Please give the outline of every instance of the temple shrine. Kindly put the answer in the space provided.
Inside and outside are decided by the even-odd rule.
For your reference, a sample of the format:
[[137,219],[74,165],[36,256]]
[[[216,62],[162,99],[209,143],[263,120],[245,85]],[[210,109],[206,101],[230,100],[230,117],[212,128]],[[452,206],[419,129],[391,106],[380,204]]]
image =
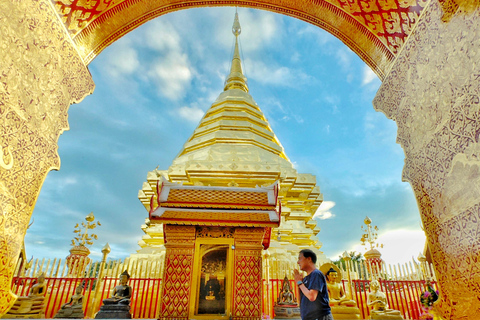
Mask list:
[[143,228],[146,234],[140,242],[141,249],[130,259],[165,259],[163,295],[160,317],[166,319],[200,318],[215,314],[225,318],[241,319],[261,317],[261,279],[271,277],[282,278],[295,267],[299,250],[309,248],[315,249],[320,260],[327,260],[320,250],[321,244],[316,236],[320,230],[312,216],[323,201],[322,195],[313,175],[297,173],[260,109],[249,93],[247,80],[242,71],[238,40],[241,30],[240,24],[236,13],[232,31],[235,37],[235,46],[230,73],[225,82],[224,90],[207,112],[168,170],[155,170],[148,173],[147,179],[139,193],[139,198],[150,214]]

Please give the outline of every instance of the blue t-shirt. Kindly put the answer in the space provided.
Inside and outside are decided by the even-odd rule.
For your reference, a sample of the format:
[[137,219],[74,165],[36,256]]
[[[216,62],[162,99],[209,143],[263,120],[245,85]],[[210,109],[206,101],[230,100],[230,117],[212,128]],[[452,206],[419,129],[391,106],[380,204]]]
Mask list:
[[301,290],[300,291],[301,298],[300,302],[301,318],[305,320],[317,319],[318,317],[326,315],[331,313],[329,302],[329,298],[328,293],[325,276],[317,269],[313,271],[303,279],[303,283],[308,290],[314,289],[318,291],[318,293],[315,301],[311,301],[305,296]]

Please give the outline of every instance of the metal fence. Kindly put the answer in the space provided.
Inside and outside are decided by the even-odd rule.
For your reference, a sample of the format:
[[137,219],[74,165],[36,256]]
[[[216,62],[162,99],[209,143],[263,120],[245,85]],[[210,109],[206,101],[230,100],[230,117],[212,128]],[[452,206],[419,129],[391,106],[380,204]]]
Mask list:
[[[72,266],[67,266],[59,260],[52,263],[43,261],[36,261],[29,270],[18,270],[12,282],[12,292],[19,296],[27,296],[40,273],[44,273],[47,289],[45,295],[45,318],[53,318],[62,305],[70,300],[78,285],[82,285],[82,292],[84,296],[83,306],[85,318],[93,318],[100,308],[102,300],[111,296],[112,290],[118,283],[118,277],[125,270],[129,270],[131,277],[128,284],[133,287],[133,294],[131,298],[131,312],[133,318],[145,318],[149,319],[158,318],[161,299],[161,290],[163,267],[163,261],[113,261],[84,264],[80,261]],[[390,308],[400,311],[405,319],[419,319],[422,312],[420,301],[420,294],[426,290],[426,277],[430,278],[434,273],[425,273],[406,272],[402,274],[385,272],[362,273],[368,279],[358,279],[352,266],[350,277],[351,286],[347,279],[342,280],[345,292],[356,301],[363,319],[369,319],[370,311],[367,305],[367,297],[370,291],[370,279],[378,279],[382,290],[385,294]],[[274,318],[274,307],[282,288],[282,279],[264,279],[262,309],[263,319]],[[293,280],[289,280],[294,293],[298,292],[296,284]],[[344,277],[349,271],[343,270]],[[436,287],[434,279],[431,284]]]

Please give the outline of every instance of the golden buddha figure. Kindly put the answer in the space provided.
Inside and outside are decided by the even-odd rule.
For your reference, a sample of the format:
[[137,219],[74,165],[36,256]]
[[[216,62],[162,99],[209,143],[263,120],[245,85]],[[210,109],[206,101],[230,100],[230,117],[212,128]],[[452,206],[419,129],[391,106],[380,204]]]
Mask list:
[[343,306],[356,307],[356,302],[352,300],[348,299],[343,288],[342,284],[338,281],[338,274],[336,270],[331,268],[326,272],[327,285],[329,296],[331,306]]
[[28,296],[18,297],[14,304],[11,308],[2,318],[44,318],[44,296],[46,291],[45,276],[43,273],[38,276],[36,284],[31,287],[30,292]]
[[83,307],[83,300],[84,296],[82,294],[82,285],[78,285],[75,290],[75,294],[70,298],[70,301],[62,305],[60,309],[57,313],[54,318],[84,318]]
[[360,319],[360,311],[355,301],[348,298],[343,287],[342,283],[342,275],[340,269],[335,265],[331,263],[326,263],[320,267],[320,271],[322,271],[326,277],[327,282],[327,286],[329,297],[329,301],[331,309],[332,314],[335,319]]
[[400,311],[392,309],[388,309],[388,305],[385,293],[379,291],[380,285],[377,280],[372,280],[370,284],[370,288],[371,292],[367,295],[367,305],[372,308],[371,311],[371,319],[403,319]]

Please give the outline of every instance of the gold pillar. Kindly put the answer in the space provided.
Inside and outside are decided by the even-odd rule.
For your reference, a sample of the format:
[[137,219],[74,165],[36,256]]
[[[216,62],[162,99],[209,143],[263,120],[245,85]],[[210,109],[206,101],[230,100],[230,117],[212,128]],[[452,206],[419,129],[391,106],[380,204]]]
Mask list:
[[68,128],[67,111],[70,105],[80,101],[87,95],[93,92],[94,84],[88,70],[80,58],[49,0],[35,0],[7,1],[0,2],[0,163],[0,237],[0,315],[4,314],[13,304],[15,297],[10,292],[11,283],[17,259],[20,253],[29,220],[45,177],[49,171],[60,167],[60,160],[57,153],[57,143],[59,135]]
[[262,313],[262,243],[264,232],[264,228],[236,228],[234,238],[235,243],[234,266],[233,301],[233,306],[232,319],[250,319],[261,319]]
[[448,23],[442,21],[443,12],[439,2],[433,0],[426,9],[375,97],[374,107],[396,122],[398,127],[397,140],[403,147],[405,154],[404,180],[410,183],[415,193],[440,289],[440,300],[436,305],[444,318],[457,320],[476,319],[480,310],[480,270],[479,266],[480,250],[479,240],[480,233],[480,128],[479,106],[480,102],[480,54],[480,16],[477,11],[474,15],[454,15]]
[[159,319],[188,319],[191,291],[191,286],[194,270],[193,271],[196,226],[183,226],[169,225],[165,224],[164,228],[166,244],[165,245],[166,249],[162,287],[162,298]]

